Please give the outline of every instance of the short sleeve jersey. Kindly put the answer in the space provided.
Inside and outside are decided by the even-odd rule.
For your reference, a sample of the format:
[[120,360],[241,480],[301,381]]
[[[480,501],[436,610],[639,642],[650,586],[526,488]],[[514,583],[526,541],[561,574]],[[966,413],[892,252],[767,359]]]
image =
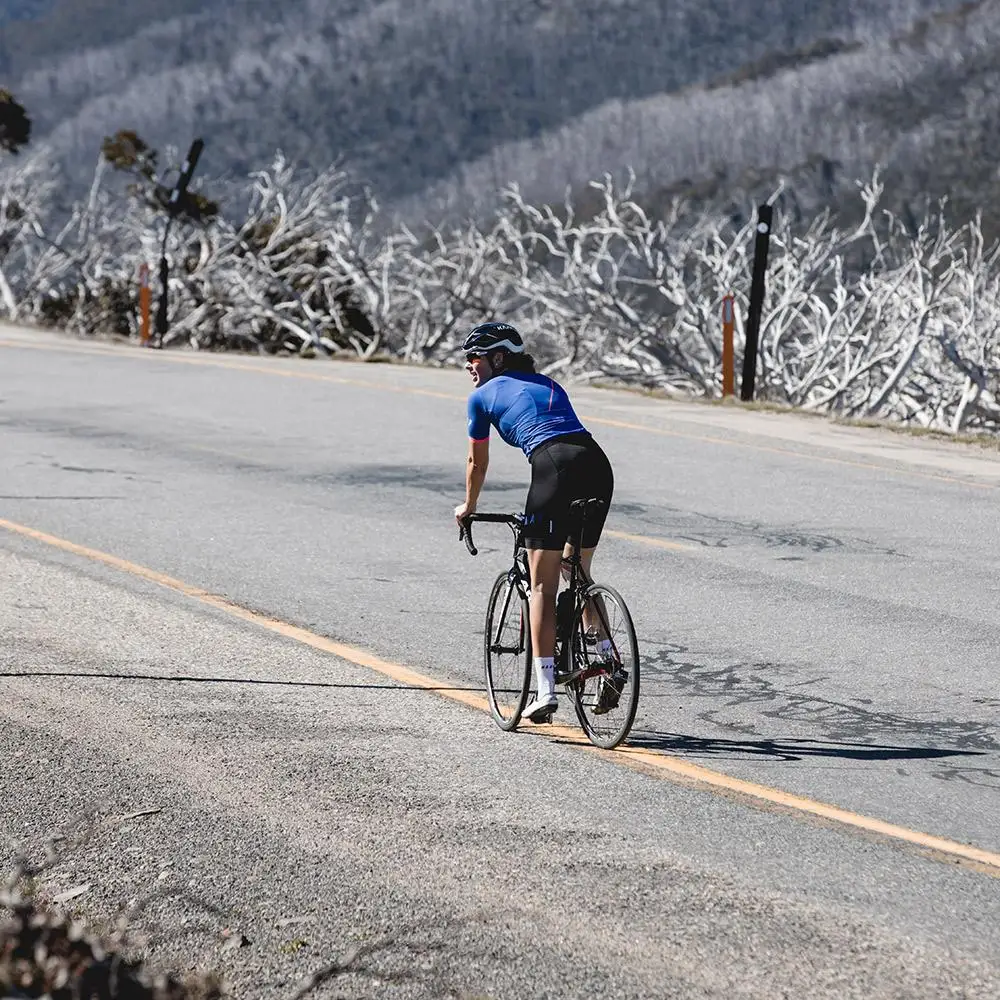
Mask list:
[[468,431],[471,439],[480,441],[488,438],[491,425],[496,427],[502,439],[508,444],[520,448],[527,457],[539,444],[555,436],[587,431],[575,413],[565,390],[549,377],[535,373],[515,372],[493,377],[470,394],[468,401]]

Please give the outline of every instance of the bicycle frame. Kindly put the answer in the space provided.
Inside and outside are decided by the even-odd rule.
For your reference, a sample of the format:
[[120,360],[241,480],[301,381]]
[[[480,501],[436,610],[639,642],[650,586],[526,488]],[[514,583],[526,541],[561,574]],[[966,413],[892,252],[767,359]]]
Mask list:
[[[483,514],[475,513],[467,516],[460,528],[460,540],[464,540],[467,548],[471,555],[478,555],[478,550],[474,544],[472,536],[472,524],[478,521],[488,523],[505,523],[511,530],[514,537],[513,556],[511,568],[508,572],[508,578],[515,586],[508,588],[502,612],[498,618],[498,631],[506,617],[515,589],[520,599],[528,601],[530,589],[530,570],[523,541],[524,516],[520,514]],[[513,649],[499,645],[499,630],[497,636],[491,638],[491,645],[498,653],[519,653],[520,649]],[[522,630],[527,626],[522,621]],[[523,634],[521,640],[522,644],[524,640]]]
[[[620,594],[612,587],[594,582],[584,564],[580,543],[584,537],[588,513],[606,501],[596,498],[571,503],[569,554],[563,556],[559,570],[567,585],[556,594],[555,679],[566,691],[588,739],[601,748],[614,749],[627,737],[635,718],[639,694],[638,647],[632,618]],[[531,691],[531,616],[527,606],[532,593],[524,514],[476,514],[461,519],[459,536],[473,556],[479,554],[472,540],[472,526],[475,521],[506,523],[513,533],[513,557],[508,569],[495,578],[488,603],[484,655],[487,691],[491,713],[500,728],[509,732],[517,728]],[[622,713],[609,730],[597,720],[618,707],[625,683],[632,679]],[[535,723],[551,721],[551,716],[537,712],[529,718]],[[515,657],[513,663],[499,663],[500,656]],[[554,569],[552,557],[546,554],[545,565]],[[512,670],[515,678],[509,682],[505,679]],[[616,611],[612,630],[612,604]]]
[[[584,535],[588,507],[603,501],[589,500],[576,500],[571,505],[571,510],[578,509],[580,513],[578,528],[574,529],[569,539],[572,550],[571,554],[563,559],[563,564],[569,567],[568,591],[573,594],[573,613],[568,622],[568,630],[561,636],[557,630],[556,640],[562,655],[569,651],[572,656],[571,644],[573,623],[581,615],[588,600],[585,593],[594,582],[582,564],[580,541]],[[559,656],[557,662],[557,681],[567,686],[579,681],[584,681],[607,672],[606,664],[598,663],[558,672]],[[592,604],[592,609],[597,615],[605,636],[611,641],[614,657],[620,658],[604,608],[595,600]]]
[[[592,504],[604,502],[595,500],[576,500],[571,505],[571,512],[579,511],[578,523],[571,532],[569,542],[572,547],[572,553],[563,559],[563,565],[569,568],[568,590],[573,596],[573,613],[569,621],[569,630],[562,635],[557,627],[556,641],[558,649],[556,681],[565,685],[587,679],[608,672],[603,662],[563,671],[558,670],[559,662],[572,643],[572,624],[581,613],[587,600],[585,593],[593,581],[583,566],[579,544],[584,534],[588,507]],[[513,558],[509,576],[514,586],[508,590],[502,616],[497,620],[504,621],[515,588],[521,599],[529,599],[531,583],[529,566],[523,537],[524,519],[523,514],[505,514],[475,513],[467,516],[460,530],[460,539],[464,541],[471,555],[479,554],[472,540],[472,524],[476,522],[507,524],[514,536]],[[620,659],[604,609],[595,601],[593,606],[605,634],[611,641],[614,656]],[[493,642],[499,652],[518,652],[499,646],[499,634]]]

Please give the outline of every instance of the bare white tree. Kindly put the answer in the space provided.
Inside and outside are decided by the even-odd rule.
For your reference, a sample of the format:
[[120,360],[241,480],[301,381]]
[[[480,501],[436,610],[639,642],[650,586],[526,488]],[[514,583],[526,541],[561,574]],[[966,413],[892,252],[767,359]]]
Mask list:
[[[238,223],[220,217],[207,226],[178,226],[172,249],[169,332],[162,345],[328,354],[347,351],[365,359],[382,353],[428,364],[454,361],[467,327],[484,318],[503,316],[525,326],[544,370],[572,379],[615,378],[688,395],[718,396],[721,388],[720,304],[728,293],[737,300],[737,352],[742,353],[751,269],[753,205],[734,217],[730,205],[697,210],[679,197],[655,215],[636,196],[633,177],[620,184],[608,176],[589,185],[586,209],[569,198],[560,206],[531,204],[517,187],[507,189],[494,216],[484,225],[418,230],[388,226],[370,192],[354,190],[346,173],[337,166],[306,180],[280,155],[228,195],[245,208]],[[803,223],[789,192],[775,191],[775,220],[759,349],[760,396],[790,405],[852,416],[884,417],[952,431],[1000,429],[1000,248],[986,244],[979,218],[953,228],[942,204],[907,223],[881,208],[884,187],[879,173],[858,186],[859,204],[850,226],[826,213]],[[0,313],[10,318],[59,325],[79,333],[137,334],[135,278],[140,262],[156,260],[161,220],[146,201],[123,202],[99,167],[90,195],[61,217],[51,208],[56,184],[37,159],[0,176]]]

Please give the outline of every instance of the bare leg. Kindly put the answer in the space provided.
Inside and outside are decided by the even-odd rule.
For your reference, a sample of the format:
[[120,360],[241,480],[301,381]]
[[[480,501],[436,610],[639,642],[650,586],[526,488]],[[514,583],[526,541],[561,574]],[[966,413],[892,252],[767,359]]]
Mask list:
[[526,717],[534,722],[549,722],[558,704],[555,691],[554,658],[556,613],[555,609],[561,559],[561,551],[537,550],[529,549],[527,553],[531,577],[530,623],[534,660],[537,696],[535,700],[525,708]]
[[555,598],[558,590],[561,559],[561,553],[557,550],[528,549],[527,553],[531,576],[530,622],[533,652],[535,657],[550,657],[554,656],[555,640]]

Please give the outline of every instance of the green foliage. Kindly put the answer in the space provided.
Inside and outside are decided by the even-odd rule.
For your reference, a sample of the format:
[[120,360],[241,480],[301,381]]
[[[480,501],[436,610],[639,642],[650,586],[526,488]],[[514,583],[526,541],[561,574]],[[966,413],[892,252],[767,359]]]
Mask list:
[[[105,136],[101,146],[102,157],[116,170],[135,176],[140,182],[130,186],[129,192],[158,212],[169,212],[172,188],[159,182],[157,172],[158,153],[143,140],[133,129],[121,129],[112,136]],[[181,196],[175,209],[178,216],[203,225],[218,216],[220,208],[219,203],[203,194],[187,190]]]
[[157,152],[149,147],[134,130],[124,129],[104,139],[101,148],[102,155],[115,169],[126,172],[136,173],[151,181],[155,180]]
[[8,90],[0,88],[0,147],[12,153],[16,154],[29,142],[31,134],[31,120],[27,115],[25,109]]
[[[177,211],[178,216],[193,222],[203,224],[209,222],[219,214],[219,203],[200,193],[188,190],[183,193],[178,200]],[[170,197],[172,188],[162,185],[156,185],[152,192],[152,197],[158,208],[165,212],[170,210]]]

